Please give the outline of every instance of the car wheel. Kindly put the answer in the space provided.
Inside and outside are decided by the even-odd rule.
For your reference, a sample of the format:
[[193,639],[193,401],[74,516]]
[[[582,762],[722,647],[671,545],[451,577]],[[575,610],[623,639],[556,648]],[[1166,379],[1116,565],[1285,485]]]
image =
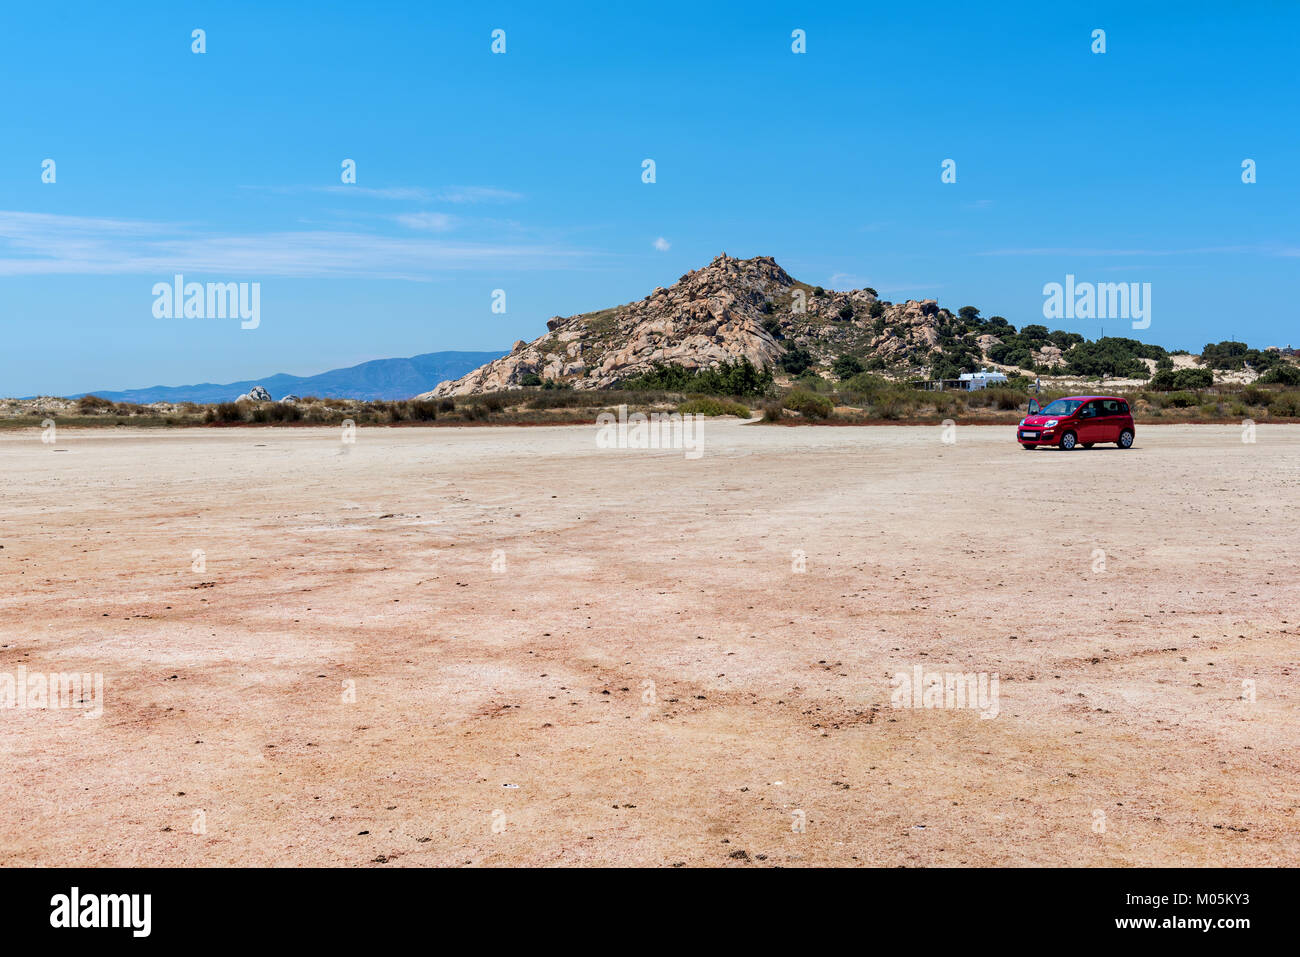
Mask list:
[[1067,431],[1062,436],[1059,442],[1059,446],[1062,450],[1069,451],[1075,449],[1077,442],[1077,436],[1072,432]]
[[1131,448],[1134,437],[1132,430],[1125,429],[1121,433],[1117,442],[1117,446],[1122,449],[1126,449]]
[[1090,449],[1094,447],[1095,443],[1091,442],[1083,443],[1083,447],[1086,449]]

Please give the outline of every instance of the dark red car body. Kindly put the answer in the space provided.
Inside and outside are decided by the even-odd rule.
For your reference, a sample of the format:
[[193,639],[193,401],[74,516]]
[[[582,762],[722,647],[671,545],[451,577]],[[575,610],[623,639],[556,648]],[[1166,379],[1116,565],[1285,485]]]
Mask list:
[[1055,400],[1039,412],[1025,417],[1017,427],[1017,439],[1024,448],[1032,449],[1044,446],[1055,446],[1068,451],[1080,446],[1087,448],[1099,443],[1114,443],[1122,449],[1131,448],[1135,433],[1134,423],[1127,401],[1118,396],[1069,396]]

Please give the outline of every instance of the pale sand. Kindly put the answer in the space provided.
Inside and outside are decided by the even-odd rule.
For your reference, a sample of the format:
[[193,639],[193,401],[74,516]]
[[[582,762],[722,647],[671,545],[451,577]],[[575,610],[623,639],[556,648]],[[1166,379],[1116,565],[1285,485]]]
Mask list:
[[[288,865],[673,864],[747,865],[1251,865],[1300,863],[1298,726],[1300,426],[1261,426],[1253,446],[1232,426],[1140,427],[1133,451],[1022,452],[1008,427],[965,427],[945,446],[938,427],[785,428],[708,422],[705,454],[597,450],[593,428],[363,429],[345,454],[336,429],[61,431],[53,449],[34,431],[0,434],[0,669],[103,672],[107,682],[104,716],[90,721],[76,711],[0,710],[0,864]],[[889,676],[913,667],[1000,673],[1000,714],[891,708]],[[806,551],[807,573],[791,572],[794,549]],[[1241,701],[1243,678],[1256,681],[1256,702]],[[206,551],[206,572],[191,571],[193,549]],[[356,703],[341,702],[343,681],[355,681]],[[1105,550],[1105,572],[1093,573],[1094,549]],[[201,808],[207,834],[190,833]]]

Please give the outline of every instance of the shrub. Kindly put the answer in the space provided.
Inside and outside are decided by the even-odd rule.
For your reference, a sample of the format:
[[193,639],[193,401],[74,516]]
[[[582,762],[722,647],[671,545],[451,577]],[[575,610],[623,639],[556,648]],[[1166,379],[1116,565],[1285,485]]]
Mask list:
[[1300,393],[1292,392],[1285,392],[1276,396],[1270,408],[1271,413],[1285,417],[1295,417],[1300,416]]
[[839,380],[847,380],[863,372],[863,365],[857,357],[847,354],[838,357],[832,365],[832,372]]
[[621,389],[699,393],[741,397],[766,395],[772,388],[772,372],[767,369],[758,369],[746,357],[733,362],[723,362],[714,368],[700,369],[689,369],[683,366],[654,363],[649,371],[626,380],[620,385]]
[[1177,388],[1174,371],[1169,368],[1159,368],[1150,379],[1149,384],[1152,389],[1159,391],[1172,391]]
[[1024,397],[1012,389],[1004,388],[987,388],[981,391],[986,394],[986,404],[999,410],[1010,410],[1019,408]]
[[1300,367],[1294,365],[1279,363],[1260,376],[1257,382],[1265,384],[1281,384],[1289,386],[1300,386]]
[[1177,392],[1168,396],[1165,401],[1165,405],[1177,408],[1188,408],[1195,404],[1196,401],[1195,396],[1185,392]]
[[742,404],[727,400],[701,397],[689,400],[680,404],[676,411],[684,415],[691,414],[702,414],[708,416],[716,416],[729,415],[747,419],[750,415],[750,410]]
[[435,421],[438,413],[438,404],[432,401],[424,400],[412,400],[408,403],[409,413],[412,419],[418,421]]
[[814,360],[812,355],[805,347],[797,345],[790,345],[779,361],[782,370],[792,375],[798,375],[813,365]]
[[456,407],[454,400],[450,398],[444,398],[438,402],[438,412],[454,412]]
[[282,422],[296,422],[302,418],[302,411],[295,405],[291,403],[276,403],[266,407],[266,418],[271,421]]
[[92,395],[84,395],[78,401],[78,408],[81,413],[96,413],[114,408],[114,403],[108,400]]
[[1174,388],[1181,390],[1208,388],[1213,385],[1213,374],[1209,369],[1201,368],[1187,368],[1176,371],[1173,376]]
[[839,319],[843,321],[848,321],[852,319],[854,314],[854,311],[851,303],[847,303],[839,309],[837,314]]
[[223,402],[209,409],[204,421],[222,423],[243,422],[243,415],[239,405],[233,402]]
[[1268,390],[1249,385],[1243,388],[1241,395],[1242,399],[1247,405],[1267,407],[1273,400],[1273,393]]
[[536,372],[530,372],[524,374],[520,379],[519,384],[524,387],[537,387],[542,385],[542,379]]
[[878,417],[889,420],[901,418],[905,412],[910,411],[910,403],[899,395],[886,395],[871,404],[871,411]]
[[784,407],[780,401],[768,401],[763,404],[763,422],[778,422],[782,420]]
[[896,387],[893,383],[880,376],[867,373],[861,373],[854,376],[844,383],[843,387],[845,391],[861,396],[869,400]]
[[786,409],[798,412],[806,417],[824,419],[829,418],[833,411],[833,405],[830,399],[802,389],[794,389],[783,399],[783,404]]

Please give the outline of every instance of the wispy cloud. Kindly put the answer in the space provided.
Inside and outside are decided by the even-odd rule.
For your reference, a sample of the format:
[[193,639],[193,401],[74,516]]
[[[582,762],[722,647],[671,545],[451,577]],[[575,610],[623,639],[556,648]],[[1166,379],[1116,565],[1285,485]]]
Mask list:
[[1295,251],[1288,253],[1284,248],[1243,245],[1175,249],[1071,247],[1035,247],[988,250],[977,254],[984,256],[1067,256],[1090,257],[1123,256],[1169,256],[1252,253],[1266,255],[1295,255]]
[[452,229],[455,225],[455,218],[447,214],[432,212],[422,212],[398,215],[394,217],[397,222],[410,229],[441,232]]
[[191,225],[67,216],[16,211],[0,211],[0,275],[153,275],[187,271],[228,276],[331,277],[427,280],[444,271],[552,268],[591,259],[587,251],[541,243],[475,242],[377,235],[356,230],[296,230],[247,235],[218,235],[200,232]]
[[393,200],[418,201],[431,201],[434,197],[433,191],[423,187],[396,187],[378,188],[338,184],[336,185],[294,185],[272,186],[244,185],[239,188],[243,189],[285,195],[320,192],[336,195]]
[[340,184],[326,185],[310,185],[301,184],[273,186],[245,185],[240,188],[287,195],[317,192],[340,196],[349,196],[361,198],[463,204],[500,204],[520,201],[526,197],[521,193],[496,187],[478,186],[449,186],[436,189],[414,186],[372,187]]
[[436,192],[435,197],[438,201],[453,203],[502,203],[518,201],[524,199],[523,194],[508,190],[491,187],[467,186],[448,187]]
[[653,248],[659,251],[664,252],[668,251],[671,247],[671,243],[663,237],[657,237],[652,244]]

